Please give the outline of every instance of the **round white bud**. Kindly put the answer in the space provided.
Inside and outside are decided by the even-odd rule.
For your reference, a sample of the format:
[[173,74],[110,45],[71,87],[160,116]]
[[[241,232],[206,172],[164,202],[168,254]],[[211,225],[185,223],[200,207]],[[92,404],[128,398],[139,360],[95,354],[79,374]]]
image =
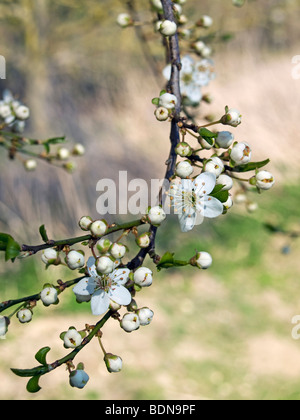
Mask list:
[[234,144],[231,150],[230,156],[233,161],[234,161],[235,165],[240,165],[247,164],[251,159],[251,150],[250,146],[246,143],[244,142],[240,142],[242,143],[238,143]]
[[158,225],[162,223],[165,219],[166,218],[166,214],[162,207],[158,206],[155,206],[150,208],[147,214],[147,218],[149,222],[153,225]]
[[89,376],[88,375],[84,370],[78,370],[80,369],[73,371],[70,374],[69,378],[69,382],[72,387],[75,387],[81,389],[86,385],[89,380]]
[[130,15],[126,13],[120,13],[117,18],[117,22],[122,28],[126,28],[127,27],[133,23],[132,19]]
[[216,181],[216,185],[223,185],[222,191],[223,190],[230,190],[233,186],[233,179],[229,176],[225,174],[221,174],[217,179]]
[[179,142],[176,147],[175,150],[175,151],[179,156],[184,157],[190,156],[192,152],[192,149],[188,143],[184,142]]
[[113,243],[111,246],[109,251],[112,256],[117,259],[119,259],[123,258],[126,252],[126,246],[121,243]]
[[21,323],[27,323],[31,321],[32,319],[32,312],[31,310],[27,308],[23,308],[17,312],[17,317]]
[[224,169],[224,165],[221,159],[215,156],[214,156],[205,163],[205,171],[208,172],[212,173],[216,175],[216,177],[219,177],[221,173],[222,173]]
[[225,208],[226,210],[227,208],[227,210],[233,206],[233,202],[231,196],[228,196],[228,199],[226,200],[227,201],[222,203]]
[[177,98],[175,95],[168,93],[163,93],[159,98],[159,106],[163,107],[169,110],[170,109],[172,109],[176,106],[177,102]]
[[116,373],[121,371],[122,367],[122,358],[116,355],[114,355],[111,353],[106,353],[104,357],[104,361],[106,365],[108,372],[112,373]]
[[153,280],[153,274],[151,270],[149,268],[145,267],[139,267],[134,273],[134,281],[138,286],[143,287],[148,287],[152,284]]
[[194,171],[193,167],[189,161],[180,161],[182,162],[178,162],[176,166],[176,172],[175,170],[176,175],[180,177],[181,178],[186,178],[190,176],[193,172]]
[[45,306],[49,306],[49,305],[57,303],[58,299],[58,294],[57,290],[53,287],[47,287],[43,289],[40,294],[40,297]]
[[76,143],[74,147],[72,153],[77,156],[81,156],[85,154],[85,147],[80,143]]
[[0,337],[4,337],[7,332],[8,328],[8,326],[10,322],[9,318],[8,318],[4,316],[0,316]]
[[110,257],[106,256],[102,256],[96,259],[96,269],[98,274],[109,274],[113,271],[115,267],[114,262]]
[[57,154],[57,158],[60,160],[65,160],[69,158],[70,154],[69,150],[67,148],[63,147],[62,147],[58,149]]
[[108,225],[106,221],[104,220],[96,220],[91,224],[89,230],[90,228],[91,233],[94,237],[98,237],[103,236],[106,232],[108,228]]
[[150,244],[150,235],[147,233],[143,233],[136,238],[136,242],[139,247],[143,248],[147,248]]
[[256,185],[259,189],[266,190],[270,189],[274,184],[275,182],[273,175],[270,172],[263,170],[260,171],[259,170],[255,176],[256,181]]
[[64,345],[67,348],[74,348],[78,347],[81,343],[82,342],[82,338],[80,334],[76,329],[72,328],[70,328],[64,335],[63,339]]
[[137,310],[136,313],[137,314],[139,318],[140,324],[142,326],[148,325],[152,321],[154,314],[154,312],[150,309],[148,307],[144,307]]
[[51,248],[49,248],[44,250],[41,256],[42,261],[46,264],[50,264],[56,261],[58,257],[58,253],[55,249]]
[[227,149],[228,148],[232,145],[234,139],[234,135],[231,132],[227,131],[221,131],[220,133],[219,131],[216,140],[216,144],[221,148]]
[[177,26],[175,22],[168,20],[164,20],[161,24],[159,30],[161,34],[167,37],[175,35],[177,31]]
[[11,110],[10,106],[6,104],[2,104],[1,106],[0,104],[0,117],[3,119],[5,119],[11,116]]
[[26,159],[28,160],[24,161],[24,166],[27,171],[34,171],[37,167],[37,161],[34,159]]
[[87,231],[88,231],[93,221],[91,217],[89,216],[83,216],[79,221],[79,225],[82,230]]
[[23,105],[19,105],[15,110],[15,114],[17,119],[21,120],[25,120],[29,118],[30,114],[30,111],[28,107]]
[[138,329],[140,327],[140,323],[138,315],[134,313],[125,313],[120,323],[121,328],[125,331],[127,332],[131,332]]
[[221,120],[222,124],[231,126],[236,127],[240,124],[241,124],[241,115],[239,111],[235,109],[230,109],[228,110],[227,110],[224,116],[223,116]]
[[206,15],[203,15],[200,19],[198,23],[198,25],[204,27],[204,28],[208,28],[212,26],[213,22],[213,20],[210,16]]
[[85,261],[83,253],[75,250],[70,250],[72,251],[69,251],[66,257],[66,262],[69,268],[73,270],[78,269],[83,267],[85,263]]
[[101,239],[97,241],[96,246],[97,250],[102,254],[106,254],[109,250],[110,246],[111,248],[112,243],[109,239],[105,238],[101,238]]
[[207,252],[205,252],[201,251],[203,252],[198,252],[196,256],[196,264],[199,268],[204,269],[205,269],[209,268],[212,264],[213,260],[211,255]]
[[165,121],[169,118],[169,114],[168,109],[162,106],[159,106],[155,111],[155,116],[158,121]]

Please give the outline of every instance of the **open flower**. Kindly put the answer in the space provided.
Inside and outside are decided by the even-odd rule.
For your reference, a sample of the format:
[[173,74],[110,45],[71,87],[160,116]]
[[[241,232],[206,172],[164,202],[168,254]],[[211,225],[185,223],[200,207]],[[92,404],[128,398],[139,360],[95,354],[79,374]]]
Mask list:
[[179,184],[172,184],[170,188],[169,194],[174,211],[178,216],[182,232],[188,232],[197,224],[201,224],[204,217],[214,218],[223,213],[223,204],[217,199],[208,195],[214,189],[216,182],[216,176],[212,173],[204,172],[196,177],[194,181],[187,179],[182,179]]
[[83,278],[73,289],[74,294],[80,297],[85,296],[91,296],[91,307],[93,315],[100,315],[107,311],[111,300],[121,305],[128,305],[131,301],[131,294],[124,286],[128,279],[130,271],[131,270],[123,268],[114,270],[112,273],[99,276],[96,270],[95,263],[95,258],[90,257],[87,262],[87,268],[90,276]]

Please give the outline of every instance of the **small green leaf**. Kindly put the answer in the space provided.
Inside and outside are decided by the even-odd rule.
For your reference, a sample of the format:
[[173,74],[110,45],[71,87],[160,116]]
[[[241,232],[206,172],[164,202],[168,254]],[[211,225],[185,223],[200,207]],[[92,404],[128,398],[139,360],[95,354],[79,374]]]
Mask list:
[[216,138],[217,134],[212,132],[206,128],[200,128],[198,131],[198,132],[202,137],[206,139],[209,138]]
[[250,162],[244,165],[234,166],[233,171],[236,172],[245,172],[252,171],[256,169],[261,168],[268,164],[270,161],[270,159],[266,159],[266,160],[258,162]]
[[35,358],[38,362],[45,366],[47,365],[46,358],[47,355],[50,350],[51,350],[50,347],[43,347],[36,353]]
[[213,194],[209,194],[219,200],[222,204],[223,203],[227,201],[229,196],[229,192],[226,190],[222,191],[219,191]]
[[11,260],[15,261],[13,260],[20,254],[21,248],[19,244],[10,236],[8,239],[8,240],[5,252],[5,261]]
[[40,226],[39,230],[40,236],[41,234],[42,239],[44,242],[48,242],[49,239],[46,231],[45,225],[41,225],[43,226]]
[[28,382],[26,387],[27,391],[31,393],[35,393],[39,391],[40,391],[41,387],[40,388],[38,381],[39,383],[40,375],[38,376],[33,376]]
[[216,184],[214,188],[210,195],[213,195],[221,191],[224,185],[220,184]]
[[153,98],[152,100],[152,104],[156,105],[157,107],[159,104],[159,98]]

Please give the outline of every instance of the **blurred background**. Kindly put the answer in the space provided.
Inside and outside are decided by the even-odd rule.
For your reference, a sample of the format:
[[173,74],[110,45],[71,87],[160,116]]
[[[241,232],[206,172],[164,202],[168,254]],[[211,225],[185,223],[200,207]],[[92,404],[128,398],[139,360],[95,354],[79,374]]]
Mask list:
[[[40,379],[42,390],[34,396],[25,391],[26,381],[13,375],[9,367],[26,368],[35,366],[34,354],[40,347],[51,346],[50,359],[55,360],[65,354],[58,335],[73,325],[79,329],[87,323],[96,323],[88,304],[76,305],[71,290],[61,295],[61,306],[45,308],[38,304],[33,322],[22,326],[14,319],[5,340],[0,341],[0,399],[298,399],[300,395],[300,342],[292,338],[292,316],[300,314],[299,287],[299,240],[280,233],[274,234],[264,227],[266,223],[299,233],[300,79],[295,78],[295,56],[300,55],[300,0],[248,0],[242,8],[233,7],[231,0],[187,0],[183,14],[195,20],[207,13],[214,19],[212,31],[222,35],[227,42],[211,42],[217,78],[204,91],[213,97],[213,103],[200,106],[199,120],[205,121],[207,114],[221,116],[226,105],[239,109],[243,116],[243,123],[234,130],[236,140],[249,142],[253,150],[253,160],[272,159],[266,169],[275,175],[276,183],[273,189],[259,196],[253,193],[249,199],[258,205],[256,212],[249,212],[244,204],[235,204],[228,214],[198,227],[189,235],[181,233],[176,219],[171,216],[158,232],[158,252],[171,251],[182,260],[194,256],[195,250],[211,252],[214,259],[213,267],[206,271],[187,269],[156,272],[153,286],[137,295],[138,306],[148,306],[156,313],[152,324],[128,335],[115,322],[105,325],[103,341],[106,350],[123,357],[123,372],[117,375],[107,373],[98,343],[93,341],[79,356],[90,376],[90,383],[81,391],[69,387],[67,373],[63,367]],[[104,177],[118,181],[120,169],[128,171],[128,178],[163,179],[169,148],[169,125],[157,122],[153,116],[152,98],[158,95],[165,82],[161,74],[164,64],[164,51],[158,37],[152,35],[147,47],[160,69],[154,76],[133,27],[123,30],[115,24],[117,15],[126,10],[126,1],[110,0],[34,0],[4,1],[0,3],[0,54],[6,58],[6,80],[0,80],[0,90],[8,89],[30,108],[31,115],[25,134],[30,137],[43,139],[63,135],[72,142],[82,142],[86,148],[86,156],[78,160],[78,170],[72,175],[41,162],[34,173],[26,173],[19,161],[9,161],[3,152],[0,157],[0,231],[9,233],[20,243],[40,244],[39,226],[45,224],[50,238],[59,239],[81,234],[77,222],[84,213],[96,218],[97,182]],[[51,266],[46,272],[38,255],[27,260],[1,264],[1,301],[38,292],[44,283],[73,279],[75,274]],[[137,2],[142,17],[149,20],[148,1]],[[150,260],[145,263],[155,270]]]

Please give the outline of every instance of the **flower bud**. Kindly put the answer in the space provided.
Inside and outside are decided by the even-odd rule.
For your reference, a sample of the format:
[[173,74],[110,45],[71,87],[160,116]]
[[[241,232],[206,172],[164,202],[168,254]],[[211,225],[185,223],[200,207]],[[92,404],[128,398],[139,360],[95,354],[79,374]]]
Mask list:
[[117,20],[118,25],[122,27],[123,28],[125,28],[133,24],[133,21],[130,15],[126,13],[122,13],[118,15]]
[[207,28],[211,27],[213,23],[213,19],[209,16],[207,15],[203,15],[197,23],[197,26],[200,26],[204,28]]
[[179,142],[176,147],[175,150],[175,151],[179,156],[184,157],[190,156],[192,152],[192,149],[188,143],[184,142]]
[[148,287],[152,284],[153,278],[153,274],[151,270],[149,268],[145,267],[139,267],[134,273],[134,281],[138,286],[143,287]]
[[147,218],[151,225],[159,225],[165,220],[166,216],[166,214],[162,207],[158,206],[154,206],[149,209],[147,214]]
[[249,213],[251,213],[255,212],[258,208],[258,204],[255,202],[249,202],[246,204],[246,208]]
[[109,309],[115,312],[119,310],[121,307],[121,305],[117,303],[112,300],[110,300]]
[[102,254],[106,254],[109,250],[112,244],[112,243],[109,239],[105,238],[101,238],[101,239],[97,241],[96,246],[97,250]]
[[177,98],[175,95],[168,93],[163,93],[159,98],[159,106],[163,107],[169,110],[175,108],[175,107],[177,103]]
[[27,171],[34,171],[37,167],[37,161],[34,159],[28,159],[24,162],[24,166]]
[[246,143],[244,142],[240,142],[242,143],[238,143],[234,144],[231,150],[230,157],[235,164],[235,165],[239,165],[246,164],[251,161],[251,150],[250,146]]
[[177,31],[177,26],[175,22],[168,20],[164,20],[161,24],[159,30],[162,35],[166,36],[166,37],[175,35]]
[[169,114],[168,109],[162,106],[161,106],[157,108],[154,113],[157,120],[160,121],[165,121],[169,118]]
[[63,168],[69,173],[71,174],[76,170],[77,166],[75,162],[74,162],[68,161],[70,162],[67,162],[63,164]]
[[256,184],[257,188],[261,189],[262,190],[267,190],[271,188],[274,185],[275,181],[273,176],[270,172],[263,170],[260,171],[259,170],[255,176]]
[[234,135],[231,132],[227,131],[221,131],[220,133],[219,131],[216,140],[216,144],[221,148],[227,149],[228,148],[232,145],[234,139]]
[[112,256],[117,259],[119,259],[123,258],[126,252],[126,246],[121,243],[113,243],[111,246],[109,251]]
[[87,231],[88,231],[93,221],[91,217],[89,216],[83,216],[79,221],[79,225],[82,230]]
[[135,313],[125,313],[120,323],[121,328],[125,331],[127,332],[131,332],[138,329],[140,327],[140,323],[139,318]]
[[71,372],[69,378],[69,382],[72,387],[75,387],[81,389],[86,385],[89,380],[89,376],[87,374],[84,370],[79,369]]
[[81,143],[77,143],[77,145],[76,143],[73,149],[72,154],[77,156],[81,156],[85,154],[85,148]]
[[154,315],[154,312],[150,309],[148,307],[144,307],[137,310],[136,313],[138,315],[140,324],[141,326],[145,326],[149,324],[152,320]]
[[139,247],[143,248],[147,248],[150,244],[150,234],[148,233],[143,233],[136,238],[136,242]]
[[104,361],[106,365],[108,372],[112,373],[116,373],[121,371],[122,367],[122,361],[121,357],[114,355],[111,353],[106,353],[104,357]]
[[222,173],[224,169],[224,165],[221,159],[215,156],[214,156],[205,163],[205,172],[209,172],[215,174],[217,178]]
[[229,125],[235,127],[237,127],[240,123],[241,125],[241,115],[239,111],[235,109],[226,109],[226,111],[222,118],[221,119],[221,123],[225,125]]
[[247,195],[242,192],[240,192],[236,194],[234,198],[234,202],[238,204],[241,204],[246,202],[247,200]]
[[202,252],[204,251],[200,252],[199,252],[196,254],[195,263],[196,266],[201,269],[206,269],[210,267],[212,263],[213,262],[212,257],[208,252]]
[[233,179],[229,176],[225,174],[221,174],[217,179],[216,181],[216,185],[223,185],[222,191],[223,190],[230,190],[233,186]]
[[0,337],[4,337],[7,332],[10,322],[9,318],[4,316],[0,316]]
[[81,343],[82,341],[82,337],[80,333],[74,328],[70,328],[69,330],[61,335],[62,340],[63,339],[65,349],[66,348],[74,348],[78,347]]
[[65,160],[69,158],[70,154],[69,150],[63,147],[62,147],[58,149],[57,154],[57,158],[60,160]]
[[106,256],[102,256],[96,259],[96,270],[99,275],[105,274],[109,274],[114,270],[115,266],[114,267],[114,262],[110,257]]
[[15,114],[17,119],[21,120],[25,120],[29,118],[30,114],[30,111],[28,107],[23,105],[19,105],[15,110]]
[[32,319],[32,312],[31,310],[27,308],[23,308],[17,312],[17,317],[21,323],[27,323],[31,321]]
[[211,143],[210,143],[205,139],[201,136],[198,137],[198,142],[204,149],[208,150],[215,146],[215,140],[212,138],[210,139]]
[[181,178],[186,178],[190,176],[193,172],[194,171],[193,167],[190,162],[186,160],[187,161],[182,161],[177,163],[176,168],[176,175],[180,177]]
[[231,196],[228,196],[228,199],[226,200],[227,201],[222,203],[226,210],[227,210],[233,206],[233,202]]
[[83,251],[80,251],[73,250],[69,251],[66,257],[66,262],[69,268],[72,270],[78,269],[83,267],[85,263],[84,255]]
[[46,264],[52,264],[56,262],[58,258],[58,253],[55,249],[51,248],[49,248],[44,250],[41,256],[42,261]]
[[151,0],[152,6],[157,10],[155,11],[161,12],[163,11],[163,7],[161,1],[162,0]]
[[106,232],[108,228],[108,223],[104,220],[96,220],[90,225],[90,229],[91,233],[94,237],[98,237],[103,236]]
[[56,304],[58,301],[58,295],[57,290],[53,287],[46,287],[41,291],[40,296],[40,297],[45,306],[48,306],[52,304]]

